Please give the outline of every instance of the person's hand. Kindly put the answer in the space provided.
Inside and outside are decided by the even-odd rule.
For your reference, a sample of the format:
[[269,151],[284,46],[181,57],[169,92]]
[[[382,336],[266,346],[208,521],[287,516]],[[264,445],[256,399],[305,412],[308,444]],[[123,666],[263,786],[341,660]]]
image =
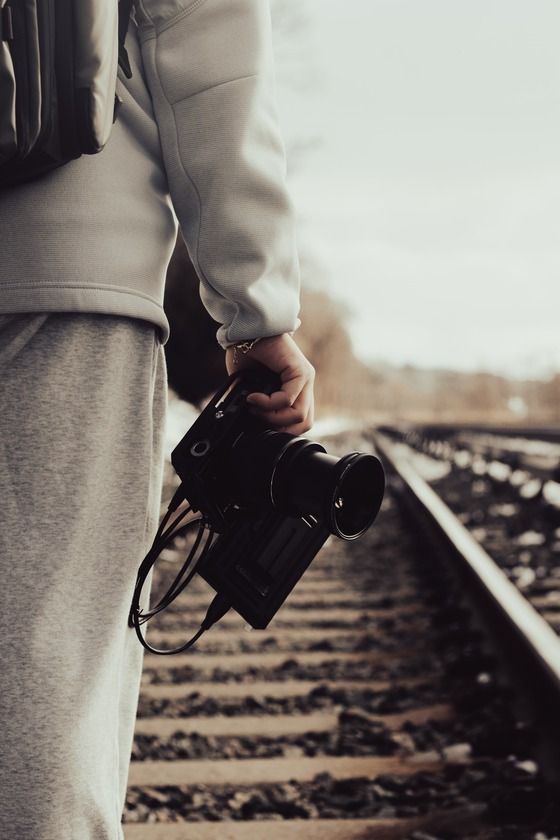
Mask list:
[[312,427],[314,415],[314,402],[313,387],[315,371],[290,334],[284,334],[260,339],[247,354],[237,353],[237,363],[234,362],[234,347],[227,348],[225,360],[227,372],[231,374],[258,362],[280,375],[282,389],[269,395],[255,392],[248,395],[247,400],[252,412],[256,414],[268,425],[295,435],[303,434]]

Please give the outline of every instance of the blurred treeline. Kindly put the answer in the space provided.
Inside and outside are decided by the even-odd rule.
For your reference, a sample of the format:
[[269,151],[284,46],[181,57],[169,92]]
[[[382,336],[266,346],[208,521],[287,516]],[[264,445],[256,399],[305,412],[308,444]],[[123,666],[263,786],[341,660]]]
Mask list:
[[[560,374],[553,375],[548,381],[534,380],[519,381],[489,373],[466,373],[444,370],[427,370],[409,366],[393,366],[382,363],[368,366],[354,356],[348,324],[348,309],[323,291],[305,285],[302,290],[301,326],[294,337],[317,371],[316,388],[317,418],[335,415],[361,416],[367,423],[391,420],[509,423],[555,425],[560,424]],[[201,406],[225,378],[224,355],[215,338],[218,326],[210,317],[200,301],[198,281],[180,235],[169,269],[165,305],[172,330],[171,337],[166,347],[170,384],[182,398]]]
[[423,422],[462,422],[518,425],[560,426],[560,374],[556,374],[545,380],[518,380],[487,372],[468,373],[449,370],[427,370],[407,365],[399,367],[380,364],[376,368],[378,376],[378,385],[372,397],[388,419],[399,419]]
[[[225,377],[224,354],[214,338],[219,325],[211,319],[200,301],[198,280],[180,235],[169,267],[166,286],[165,307],[171,326],[171,336],[166,347],[170,383],[178,395],[191,402],[199,404],[216,389]],[[301,297],[301,313],[302,327],[297,331],[296,341],[317,370],[316,396],[318,408],[322,414],[345,411],[351,413],[367,411],[371,406],[371,393],[377,377],[367,366],[355,358],[339,304],[326,293],[303,287]]]

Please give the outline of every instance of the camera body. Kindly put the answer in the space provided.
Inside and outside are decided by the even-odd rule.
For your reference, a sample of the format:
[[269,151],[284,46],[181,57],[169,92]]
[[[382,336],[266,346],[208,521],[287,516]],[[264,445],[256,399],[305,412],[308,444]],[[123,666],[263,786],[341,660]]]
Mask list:
[[198,569],[198,573],[219,593],[224,596],[231,605],[253,628],[265,629],[331,533],[322,524],[299,517],[286,517],[276,512],[271,512],[262,516],[239,514],[234,527],[218,536]]
[[373,454],[353,453],[341,459],[328,455],[324,447],[305,438],[271,430],[249,410],[245,399],[250,392],[272,393],[282,387],[279,378],[260,365],[232,375],[215,395],[172,453],[172,464],[182,483],[182,492],[192,509],[201,512],[207,524],[217,535],[197,568],[198,573],[254,628],[265,628],[331,533],[346,539],[356,539],[372,524],[381,504],[384,487],[384,473],[380,462]]
[[270,394],[279,387],[278,378],[261,368],[231,376],[212,398],[171,454],[171,462],[183,485],[185,497],[194,510],[201,511],[214,531],[221,533],[230,527],[237,507],[245,506],[253,510],[266,503],[267,492],[256,486],[250,477],[254,461],[254,453],[239,451],[250,438],[258,437],[265,429],[264,425],[247,410],[246,396],[254,390]]

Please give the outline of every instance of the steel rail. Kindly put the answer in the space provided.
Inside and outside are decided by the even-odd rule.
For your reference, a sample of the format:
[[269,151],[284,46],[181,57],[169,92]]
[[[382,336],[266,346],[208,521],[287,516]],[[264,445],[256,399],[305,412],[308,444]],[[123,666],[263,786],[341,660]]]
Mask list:
[[[560,733],[560,638],[551,627],[520,592],[433,489],[416,472],[405,455],[406,445],[396,444],[383,433],[376,430],[373,434],[374,443],[386,467],[399,479],[400,493],[411,513],[429,534],[445,546],[445,553],[451,560],[452,569],[471,591],[471,603],[476,602],[477,612],[483,623],[493,636],[510,676],[517,686],[521,686],[532,710],[532,717],[547,725],[548,737],[552,729]],[[558,758],[547,752],[547,762],[558,775]],[[557,753],[557,740],[554,748]]]
[[[502,461],[513,470],[524,470],[534,477],[544,481],[552,480],[558,482],[560,478],[560,431],[557,440],[544,436],[527,437],[509,434],[506,428],[499,430],[491,427],[465,428],[454,426],[429,426],[425,425],[411,426],[398,425],[381,427],[379,431],[392,439],[403,442],[420,452],[439,459],[438,455],[433,453],[432,444],[448,444],[453,449],[466,449],[486,459]],[[515,446],[515,441],[522,441],[530,446],[530,450]],[[443,461],[448,457],[443,453]]]
[[[456,432],[491,434],[496,436],[521,438],[554,443],[560,443],[560,427],[542,426],[527,426],[505,425],[500,426],[489,424],[466,423],[459,425],[455,423],[404,422],[398,424],[399,431],[409,431],[417,430],[428,433],[446,434]],[[394,428],[390,426],[382,426],[380,430]]]

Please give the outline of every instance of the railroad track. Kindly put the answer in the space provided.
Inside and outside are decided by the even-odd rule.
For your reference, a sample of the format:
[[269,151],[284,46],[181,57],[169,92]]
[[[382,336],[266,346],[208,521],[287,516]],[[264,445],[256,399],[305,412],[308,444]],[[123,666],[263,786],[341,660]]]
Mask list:
[[423,425],[408,427],[384,427],[380,431],[394,440],[400,440],[415,449],[437,458],[462,464],[475,470],[490,464],[499,464],[494,476],[496,480],[506,481],[515,473],[527,472],[529,478],[558,481],[560,477],[560,430],[546,429],[542,431],[523,429],[515,430],[504,428],[500,430],[494,427],[457,427],[446,425]]
[[[425,483],[400,463],[390,439],[378,435],[376,441],[392,475],[380,516],[370,532],[353,544],[330,539],[267,630],[246,632],[242,619],[230,614],[200,640],[192,653],[168,657],[146,655],[125,815],[125,840],[315,840],[467,838],[520,840],[552,838],[557,821],[553,760],[539,739],[530,702],[549,699],[537,709],[546,735],[553,732],[550,710],[560,698],[560,643],[548,626],[511,585],[504,607],[501,575],[498,585],[486,566],[490,560]],[[202,615],[211,593],[199,578],[148,633],[151,643],[173,646],[187,637]],[[516,686],[517,654],[531,682],[541,688],[535,701]],[[508,617],[514,591],[514,612],[523,613],[522,625]],[[347,439],[340,442],[341,450],[365,447]],[[172,565],[179,555],[171,551],[164,562]]]
[[408,451],[412,462],[428,479],[433,489],[441,496],[489,553],[509,578],[556,631],[560,632],[560,431],[545,430],[540,438],[539,431],[527,429],[516,431],[478,428],[462,429],[450,426],[420,426],[408,428],[386,428],[385,433],[398,449]]

